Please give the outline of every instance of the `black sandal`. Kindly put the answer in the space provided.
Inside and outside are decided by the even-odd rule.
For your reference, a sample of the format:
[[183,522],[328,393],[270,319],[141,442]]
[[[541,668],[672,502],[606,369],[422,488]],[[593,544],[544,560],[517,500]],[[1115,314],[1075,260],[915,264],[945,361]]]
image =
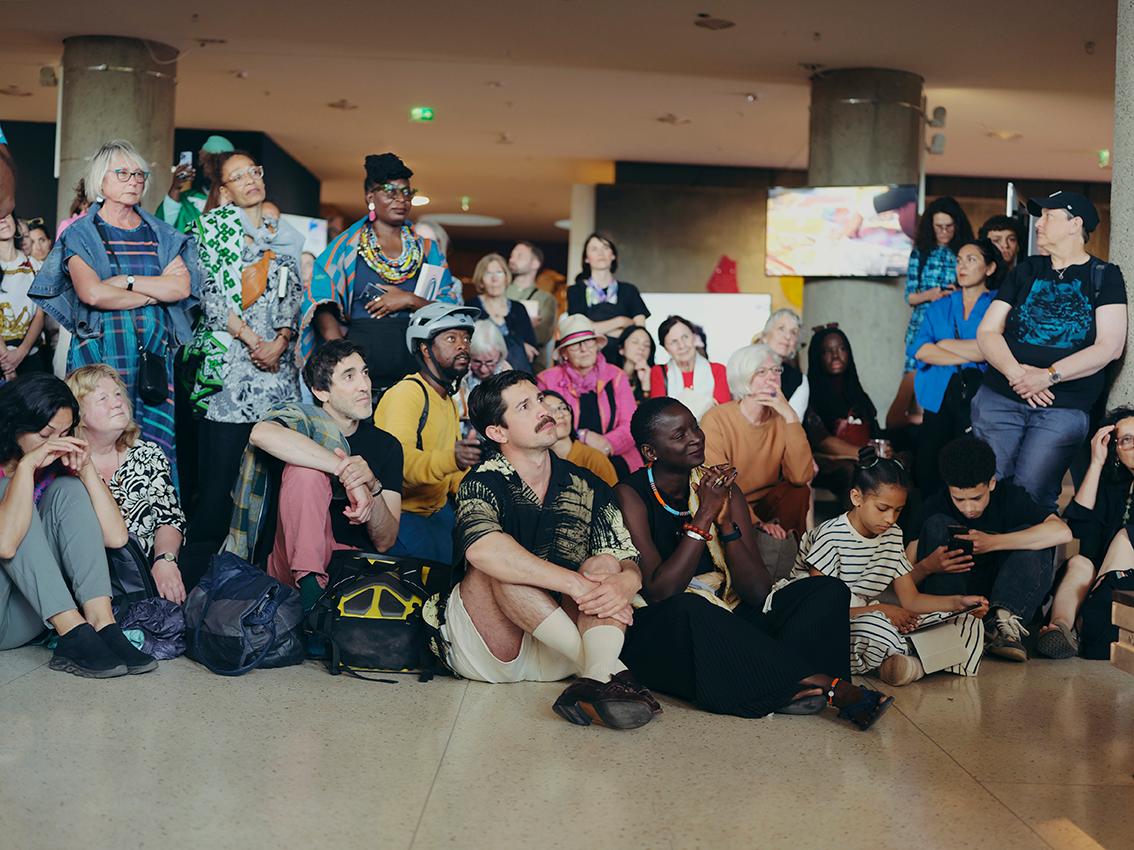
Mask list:
[[[830,704],[826,692],[798,698],[775,710],[775,714],[790,715],[812,715],[820,713]],[[804,690],[824,690],[821,686],[817,685]]]
[[[838,708],[838,717],[853,722],[862,732],[870,729],[874,724],[890,707],[894,701],[894,697],[875,690],[859,687],[863,695],[860,700],[851,705]],[[834,697],[836,685],[840,679],[835,678],[827,690],[828,704],[834,705]]]

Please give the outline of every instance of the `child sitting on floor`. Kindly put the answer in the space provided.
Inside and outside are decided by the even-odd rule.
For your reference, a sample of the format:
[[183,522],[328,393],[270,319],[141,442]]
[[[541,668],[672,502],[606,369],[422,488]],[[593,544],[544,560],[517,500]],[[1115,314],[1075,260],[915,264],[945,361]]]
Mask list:
[[827,575],[842,579],[851,590],[851,672],[862,675],[878,669],[880,678],[891,685],[906,685],[926,675],[907,634],[916,628],[944,618],[944,613],[960,611],[975,605],[981,607],[948,621],[958,630],[967,652],[966,660],[945,669],[962,676],[975,676],[980,666],[984,638],[982,619],[989,603],[981,596],[958,595],[942,596],[920,593],[909,574],[912,568],[904,553],[898,517],[905,505],[910,484],[908,472],[898,460],[878,457],[871,444],[860,450],[850,489],[851,510],[810,530],[803,538],[792,574],[772,590],[808,576]]

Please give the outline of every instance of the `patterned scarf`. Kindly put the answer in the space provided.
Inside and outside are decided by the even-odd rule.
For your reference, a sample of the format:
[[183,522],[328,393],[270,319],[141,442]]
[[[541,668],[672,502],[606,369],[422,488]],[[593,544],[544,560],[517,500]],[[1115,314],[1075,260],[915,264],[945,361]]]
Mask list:
[[[199,257],[206,276],[219,283],[224,298],[238,316],[242,311],[242,250],[245,231],[239,208],[230,205],[214,209],[198,218],[192,225],[198,244]],[[191,403],[202,415],[207,411],[210,397],[220,391],[223,384],[223,369],[225,356],[233,341],[233,337],[225,331],[208,329],[200,322],[191,345],[186,349],[186,356],[200,357],[195,384],[190,396]]]
[[588,278],[585,282],[586,289],[585,294],[588,308],[604,303],[617,304],[618,298],[618,284],[617,280],[612,279],[609,285],[604,288],[599,286],[592,278]]

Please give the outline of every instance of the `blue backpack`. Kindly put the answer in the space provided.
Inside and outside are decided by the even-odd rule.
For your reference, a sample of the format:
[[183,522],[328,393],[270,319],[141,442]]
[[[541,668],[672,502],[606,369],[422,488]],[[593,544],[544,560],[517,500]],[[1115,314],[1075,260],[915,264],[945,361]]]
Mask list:
[[207,573],[189,595],[184,605],[188,656],[219,675],[238,676],[256,668],[280,667],[299,664],[304,660],[303,612],[298,591],[288,587],[232,553],[225,552],[213,556]]

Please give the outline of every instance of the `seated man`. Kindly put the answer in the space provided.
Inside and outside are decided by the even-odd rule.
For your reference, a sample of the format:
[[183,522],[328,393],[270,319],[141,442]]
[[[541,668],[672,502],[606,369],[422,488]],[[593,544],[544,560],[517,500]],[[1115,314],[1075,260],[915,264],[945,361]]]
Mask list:
[[396,543],[389,553],[407,555],[452,564],[452,538],[455,512],[450,498],[455,493],[464,472],[481,459],[480,442],[474,435],[461,440],[459,414],[453,397],[470,367],[469,345],[475,321],[480,315],[480,309],[433,301],[413,313],[405,338],[420,370],[390,387],[380,400],[374,418],[377,426],[393,435],[401,444],[404,456],[402,515]]
[[579,677],[556,700],[553,710],[574,725],[597,723],[620,729],[642,726],[661,710],[650,694],[634,681],[619,658],[627,625],[632,621],[630,603],[642,585],[635,549],[611,489],[591,473],[558,458],[550,449],[557,439],[555,423],[531,374],[510,370],[487,378],[469,395],[472,425],[500,450],[465,476],[458,493],[456,539],[458,561],[441,631],[448,645],[446,663],[462,677],[487,682],[556,681],[578,673]]
[[[305,611],[313,605],[327,581],[326,570],[335,549],[387,552],[396,539],[400,516],[402,451],[398,441],[372,424],[371,384],[362,349],[346,339],[329,341],[311,355],[304,368],[303,378],[316,400],[317,409],[291,405],[252,427],[250,444],[285,463],[280,488],[277,532],[268,564],[268,573],[286,585],[299,587]],[[312,434],[325,433],[326,439],[320,442],[289,426],[291,416],[306,413],[316,421]],[[334,491],[339,484],[346,498],[335,498]],[[333,449],[326,447],[341,440],[341,446]]]
[[[947,489],[927,499],[923,509],[925,518],[916,546],[918,560],[911,575],[927,594],[980,594],[988,597],[991,607],[986,619],[987,653],[1012,661],[1028,660],[1021,638],[1029,633],[1023,625],[1031,621],[1052,585],[1055,565],[1054,547],[1072,540],[1070,528],[1057,515],[1044,511],[1026,491],[1009,480],[995,480],[996,458],[989,444],[971,435],[952,440],[941,452],[940,471]],[[972,542],[972,556],[949,545],[952,540]],[[963,526],[967,533],[952,534],[950,526]]]

